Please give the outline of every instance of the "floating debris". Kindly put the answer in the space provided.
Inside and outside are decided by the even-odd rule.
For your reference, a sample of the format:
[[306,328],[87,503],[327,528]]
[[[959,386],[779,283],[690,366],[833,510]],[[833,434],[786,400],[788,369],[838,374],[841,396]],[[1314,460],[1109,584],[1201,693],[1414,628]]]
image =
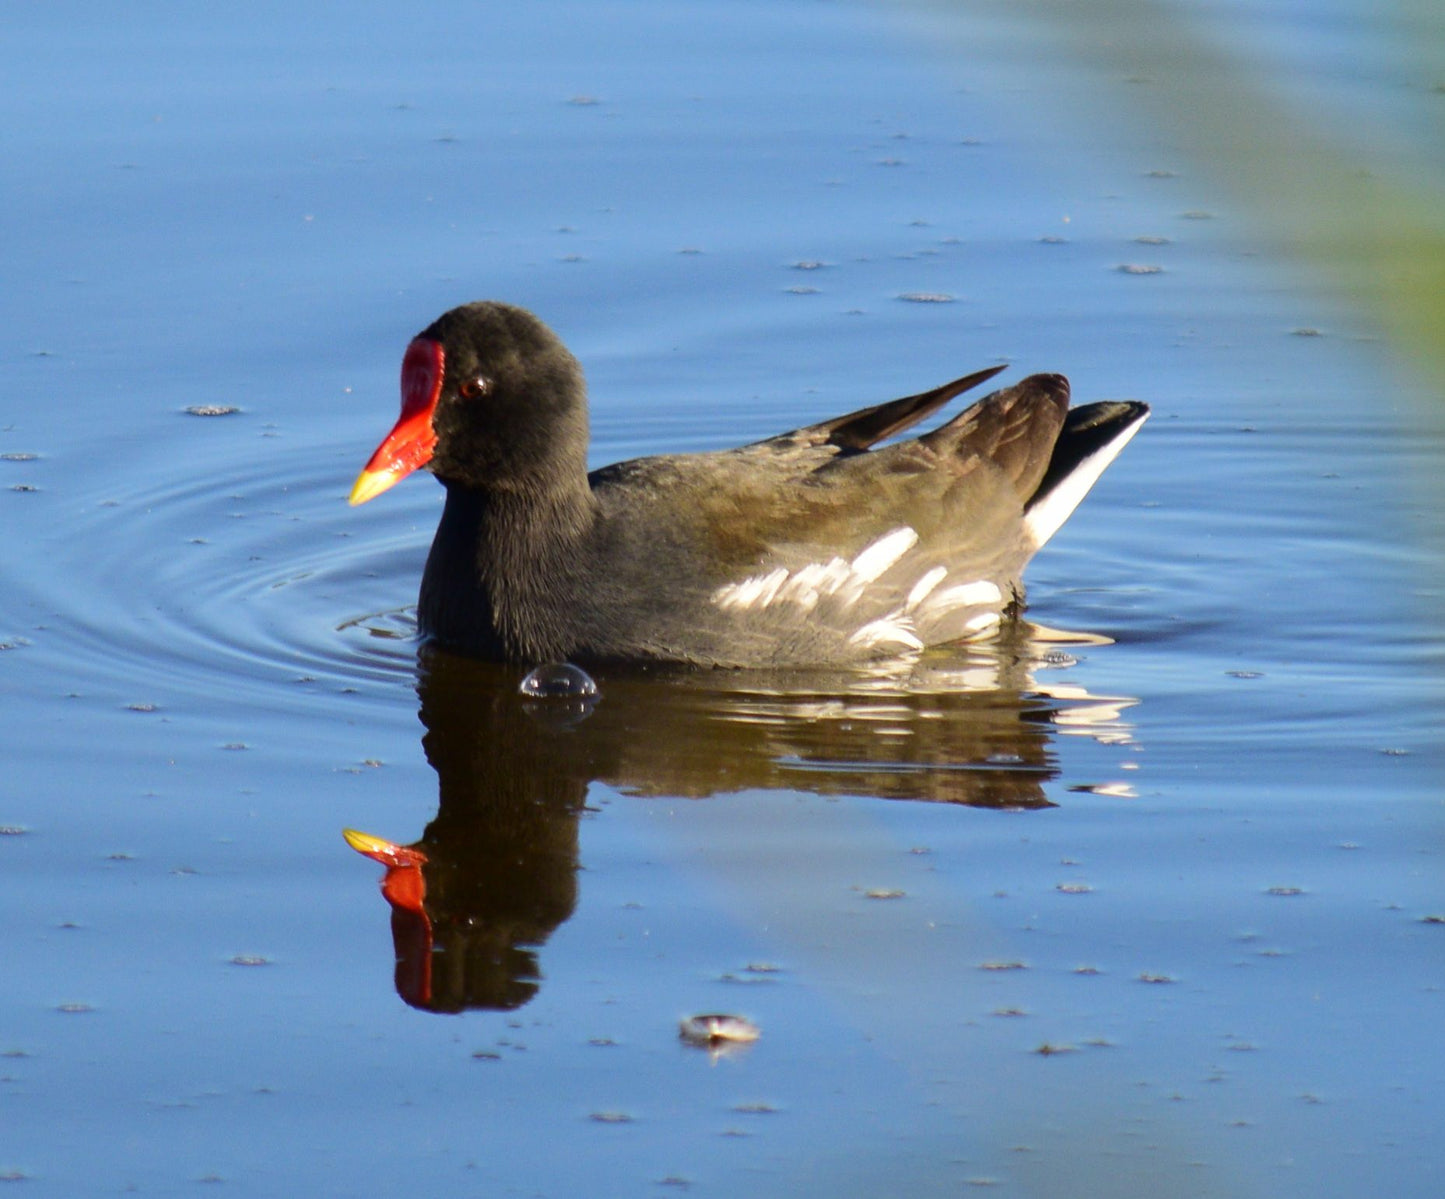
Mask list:
[[1049,1056],[1077,1052],[1074,1046],[1066,1044],[1056,1044],[1045,1042],[1033,1051],[1037,1054],[1043,1056]]
[[901,898],[905,896],[906,892],[900,889],[884,888],[870,888],[863,893],[867,899],[884,900]]
[[1074,882],[1072,883],[1062,883],[1056,885],[1056,890],[1065,894],[1085,894],[1090,893],[1094,890],[1088,883]]
[[1115,798],[1137,798],[1137,793],[1131,785],[1123,782],[1108,782],[1106,783],[1077,785],[1069,786],[1068,791],[1076,793],[1083,793]]
[[679,1035],[682,1040],[694,1046],[715,1049],[726,1044],[744,1044],[756,1041],[760,1036],[760,1029],[750,1021],[740,1016],[719,1013],[699,1015],[686,1018],[680,1022]]
[[1118,272],[1130,275],[1153,275],[1163,273],[1164,267],[1152,264],[1122,263],[1115,268]]
[[740,974],[726,971],[718,975],[718,981],[727,984],[750,986],[771,985],[777,982],[776,978],[769,976],[744,973]]
[[1027,969],[1027,965],[1023,961],[1013,960],[991,960],[980,963],[978,969],[996,972]]
[[241,409],[235,406],[222,404],[201,404],[186,407],[183,411],[187,414],[200,417],[214,417],[230,415],[239,413]]
[[1265,893],[1272,896],[1287,897],[1292,897],[1299,896],[1304,894],[1304,889],[1297,886],[1273,886],[1268,888]]
[[955,301],[955,296],[949,293],[907,292],[899,294],[898,299],[905,302],[916,303],[934,304],[951,303]]
[[592,1122],[607,1124],[626,1124],[634,1122],[635,1118],[631,1114],[618,1110],[603,1110],[590,1113],[589,1118]]
[[1174,977],[1166,974],[1147,972],[1140,973],[1137,977],[1138,981],[1145,983],[1159,985],[1172,984],[1178,981]]
[[272,964],[271,959],[261,955],[243,954],[237,954],[230,959],[231,964],[244,967],[253,967],[266,966]]

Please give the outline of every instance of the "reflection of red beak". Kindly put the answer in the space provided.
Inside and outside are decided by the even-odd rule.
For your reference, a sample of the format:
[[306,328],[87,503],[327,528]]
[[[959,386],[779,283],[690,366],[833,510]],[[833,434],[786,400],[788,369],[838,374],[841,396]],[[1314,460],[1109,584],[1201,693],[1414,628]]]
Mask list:
[[356,830],[343,830],[343,835],[352,848],[385,866],[388,870],[382,882],[382,892],[394,907],[425,917],[424,903],[426,886],[421,867],[428,861],[422,850],[395,844]]
[[401,381],[402,399],[401,414],[395,426],[374,453],[357,479],[349,499],[351,505],[359,505],[388,489],[407,475],[430,461],[437,439],[431,420],[443,385],[445,356],[442,344],[427,338],[416,338],[410,343],[403,360]]
[[426,886],[422,868],[428,859],[421,850],[396,844],[356,830],[346,829],[342,834],[352,848],[386,866],[386,872],[381,885],[381,891],[392,907],[393,942],[396,953],[396,986],[403,999],[415,1006],[425,1007],[431,1000],[432,925],[424,905]]

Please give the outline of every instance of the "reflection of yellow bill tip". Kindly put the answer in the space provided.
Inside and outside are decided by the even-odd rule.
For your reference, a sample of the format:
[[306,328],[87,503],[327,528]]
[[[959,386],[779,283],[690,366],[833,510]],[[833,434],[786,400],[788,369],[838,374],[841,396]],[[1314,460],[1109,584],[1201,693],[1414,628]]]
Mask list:
[[389,853],[394,852],[397,847],[392,843],[375,836],[353,829],[343,829],[343,836],[350,847],[364,854]]
[[392,487],[401,477],[397,472],[385,469],[372,471],[368,469],[361,472],[354,485],[348,501],[351,506],[356,506],[366,502]]

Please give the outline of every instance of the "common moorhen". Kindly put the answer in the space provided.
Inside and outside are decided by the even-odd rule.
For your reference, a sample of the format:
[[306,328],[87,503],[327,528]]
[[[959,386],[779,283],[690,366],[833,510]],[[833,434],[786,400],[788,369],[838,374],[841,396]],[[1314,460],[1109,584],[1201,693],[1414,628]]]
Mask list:
[[447,489],[445,506],[423,575],[417,616],[422,633],[463,654],[516,662],[646,660],[729,666],[820,664],[899,654],[990,632],[1023,594],[1020,571],[1055,531],[1149,415],[1142,402],[1103,402],[1069,410],[1066,378],[1039,374],[989,395],[945,424],[917,438],[872,449],[1005,368],[991,367],[933,389],[732,450],[641,458],[587,472],[588,416],[582,368],[553,332],[526,309],[481,301],[445,313],[410,343],[402,363],[402,415],[354,484],[352,505],[371,499],[419,467],[427,465]]

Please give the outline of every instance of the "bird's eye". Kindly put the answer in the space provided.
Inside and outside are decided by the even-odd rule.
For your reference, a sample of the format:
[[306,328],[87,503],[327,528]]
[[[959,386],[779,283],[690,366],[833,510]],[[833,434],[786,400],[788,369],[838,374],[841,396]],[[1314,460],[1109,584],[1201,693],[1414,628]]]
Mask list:
[[463,381],[458,385],[458,394],[465,399],[475,399],[491,391],[491,381],[483,376],[477,376]]

